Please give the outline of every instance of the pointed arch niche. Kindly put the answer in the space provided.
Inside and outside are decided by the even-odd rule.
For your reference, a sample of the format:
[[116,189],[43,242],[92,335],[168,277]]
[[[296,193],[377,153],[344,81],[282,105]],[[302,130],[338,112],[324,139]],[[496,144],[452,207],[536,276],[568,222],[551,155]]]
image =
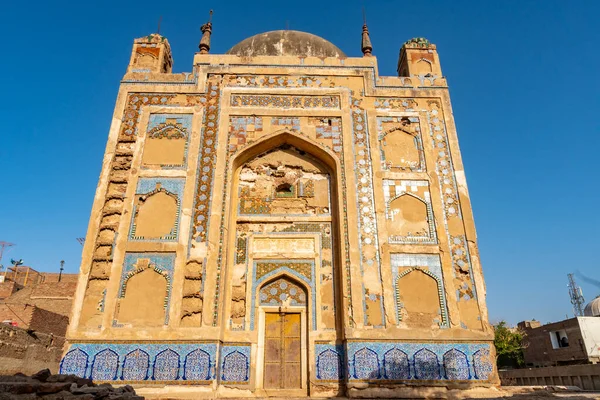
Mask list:
[[392,253],[391,260],[398,324],[408,328],[431,328],[435,326],[442,328],[449,328],[445,291],[439,255]]
[[284,272],[306,286],[308,326],[310,330],[330,330],[335,332],[339,321],[340,279],[339,245],[334,245],[339,234],[337,182],[340,165],[339,160],[333,152],[299,133],[283,130],[263,137],[234,155],[231,168],[233,178],[230,190],[229,252],[226,283],[230,286],[224,316],[226,325],[232,330],[253,330],[258,328],[257,317],[259,289],[265,281],[270,279]]
[[174,261],[176,255],[168,253],[127,253],[121,277],[121,283],[113,327],[159,327],[168,324],[168,318]]
[[401,171],[420,172],[425,170],[425,163],[424,152],[419,121],[418,117],[378,117],[378,129],[380,148],[382,160],[382,168],[394,171]]
[[154,241],[169,242],[176,241],[178,237],[181,205],[181,201],[185,180],[177,178],[141,178],[137,185],[131,220],[129,239],[135,241]]
[[437,243],[437,237],[428,181],[392,180],[387,179],[383,181],[384,197],[386,205],[386,227],[389,243],[399,244],[414,243],[433,244]]

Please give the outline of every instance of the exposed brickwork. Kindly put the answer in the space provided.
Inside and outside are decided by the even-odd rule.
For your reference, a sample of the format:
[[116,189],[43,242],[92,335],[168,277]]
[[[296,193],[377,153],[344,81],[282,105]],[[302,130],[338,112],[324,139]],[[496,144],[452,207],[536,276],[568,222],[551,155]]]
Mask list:
[[10,296],[15,292],[22,287],[16,283],[12,281],[5,281],[0,283],[0,299],[4,299]]
[[[543,366],[547,366],[559,364],[578,363],[587,362],[588,357],[585,348],[579,324],[577,318],[572,318],[566,320],[541,326],[540,327],[525,329],[526,336],[525,337],[526,345],[524,349],[524,357],[526,365]],[[565,330],[568,340],[569,346],[553,349],[550,337],[551,332],[560,331]]]
[[26,330],[19,328],[6,325],[0,325],[0,373],[5,374],[11,374],[19,372],[29,374],[34,373],[43,368],[49,368],[52,372],[57,372],[64,343],[64,339],[42,333],[29,334]]
[[16,292],[9,297],[1,301],[0,304],[21,305],[28,304],[62,315],[69,317],[72,305],[73,297],[75,290],[76,284],[72,283],[61,283],[59,284],[50,284],[46,283],[35,285],[27,286]]
[[78,278],[79,274],[67,274],[63,273],[62,276],[58,273],[42,273],[42,278],[41,283],[59,282],[59,276],[60,278],[60,282],[63,283],[77,283]]
[[46,282],[35,285],[32,290],[31,297],[32,298],[65,299],[72,299],[76,289],[77,281],[66,282],[62,281],[60,282]]
[[59,282],[59,276],[60,278],[60,282],[77,282],[78,274],[67,274],[40,272],[29,266],[21,266],[17,267],[10,267],[6,273],[5,278],[6,281],[12,281],[24,286],[32,285],[42,283]]
[[8,304],[0,304],[0,321],[6,323],[9,321],[11,321],[19,327],[26,328],[30,325],[35,307],[27,305],[15,304],[10,305]]
[[68,316],[58,314],[30,305],[18,305],[0,304],[0,321],[12,321],[15,326],[25,329],[31,329],[37,332],[42,332],[59,336],[64,337],[69,320]]

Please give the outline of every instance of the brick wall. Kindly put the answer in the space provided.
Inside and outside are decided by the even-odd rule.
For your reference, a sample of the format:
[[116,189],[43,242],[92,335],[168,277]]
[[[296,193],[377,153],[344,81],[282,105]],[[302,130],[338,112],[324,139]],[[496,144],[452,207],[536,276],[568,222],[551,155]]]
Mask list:
[[5,375],[19,372],[27,374],[32,374],[44,368],[49,368],[53,373],[57,373],[64,344],[64,338],[62,338],[41,333],[28,334],[26,330],[19,328],[0,324],[0,374]]
[[0,282],[0,299],[4,299],[10,296],[21,287],[21,286],[12,281],[3,281],[5,282]]
[[37,307],[35,307],[31,319],[29,327],[37,332],[41,332],[49,334],[53,334],[56,336],[64,337],[65,336],[69,321],[69,317],[51,312]]
[[0,304],[0,322],[7,321],[11,321],[16,322],[18,327],[24,328],[28,328],[30,324],[35,308],[34,306],[23,304]]
[[[579,363],[587,361],[587,355],[577,318],[573,318],[562,321],[545,325],[531,329],[525,329],[526,336],[525,339],[524,357],[526,365],[539,366],[549,366],[558,364]],[[569,343],[569,347],[553,348],[550,333],[556,331],[564,330],[567,335]]]
[[[59,273],[42,273],[41,282],[44,283],[58,282],[59,277]],[[67,274],[63,273],[60,281],[61,283],[68,282],[73,283],[77,283],[78,278],[79,274]]]
[[37,298],[67,298],[72,299],[76,290],[77,282],[66,282],[63,281],[59,282],[46,282],[35,285],[33,288],[30,296],[32,299]]

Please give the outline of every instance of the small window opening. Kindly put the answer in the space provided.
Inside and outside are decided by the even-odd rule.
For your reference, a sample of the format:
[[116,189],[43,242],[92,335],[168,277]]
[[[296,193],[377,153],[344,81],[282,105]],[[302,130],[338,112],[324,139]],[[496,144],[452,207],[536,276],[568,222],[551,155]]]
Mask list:
[[554,331],[550,332],[550,337],[553,350],[554,349],[569,347],[569,341],[565,330],[563,329],[564,330]]
[[277,198],[278,197],[293,197],[294,195],[294,188],[291,184],[287,183],[283,183],[279,185],[278,185],[275,190]]

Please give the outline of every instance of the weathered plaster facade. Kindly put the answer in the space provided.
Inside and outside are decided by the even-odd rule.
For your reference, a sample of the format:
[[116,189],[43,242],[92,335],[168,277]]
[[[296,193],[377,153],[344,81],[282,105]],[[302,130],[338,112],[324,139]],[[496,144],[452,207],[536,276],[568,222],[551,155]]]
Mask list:
[[[195,385],[207,395],[355,395],[398,396],[407,386],[460,387],[495,385],[498,381],[494,364],[493,331],[488,322],[483,281],[472,214],[446,82],[443,78],[435,46],[424,39],[411,39],[401,48],[397,77],[380,77],[365,26],[362,57],[347,57],[329,42],[304,33],[267,35],[268,40],[244,40],[225,55],[209,54],[211,26],[207,24],[191,73],[173,74],[169,41],[157,34],[135,40],[130,65],[121,83],[82,258],[81,272],[68,338],[71,345],[61,364],[62,371],[101,380],[164,385]],[[271,42],[283,44],[271,53]]]

